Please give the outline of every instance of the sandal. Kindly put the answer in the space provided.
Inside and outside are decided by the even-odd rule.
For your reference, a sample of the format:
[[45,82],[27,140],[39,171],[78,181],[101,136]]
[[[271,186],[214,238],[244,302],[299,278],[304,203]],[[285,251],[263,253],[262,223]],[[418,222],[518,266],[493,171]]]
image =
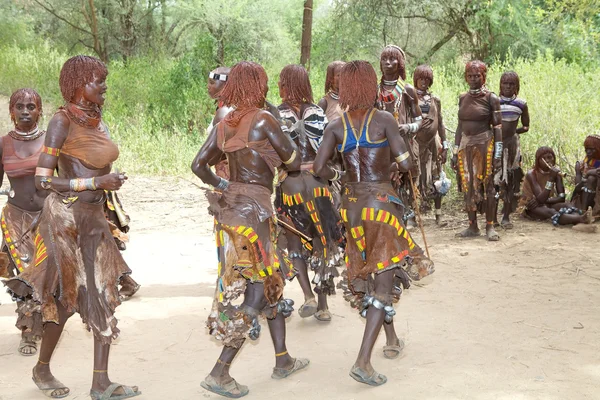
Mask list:
[[137,292],[141,287],[141,285],[140,284],[136,284],[132,289],[127,289],[123,290],[123,288],[119,291],[119,295],[121,302],[126,301],[132,298]]
[[[67,397],[70,393],[70,389],[63,384],[55,378],[48,382],[37,382],[35,375],[31,378],[41,392],[49,398],[58,399]],[[55,394],[53,393],[59,390],[66,391],[66,393],[62,394]]]
[[248,387],[239,383],[233,379],[229,382],[222,385],[218,384],[216,380],[209,374],[205,379],[200,385],[205,389],[216,394],[226,397],[231,398],[240,398],[247,395],[249,391]]
[[479,230],[475,231],[472,230],[468,228],[456,234],[455,233],[455,237],[460,238],[477,237],[481,235],[481,233]]
[[351,370],[349,374],[352,378],[361,383],[367,384],[371,386],[379,386],[385,384],[387,381],[387,377],[384,375],[378,373],[374,370],[372,374],[369,374],[364,370],[354,365]]
[[[35,341],[22,338],[19,345],[18,350],[19,353],[23,356],[29,357],[34,355],[37,354],[38,349],[37,348],[37,344]],[[25,349],[33,349],[33,351],[29,353],[24,353],[23,350]]]
[[287,377],[296,372],[305,368],[309,365],[310,361],[307,359],[298,358],[300,359],[294,359],[294,363],[291,369],[281,368],[277,367],[273,368],[273,374],[270,376],[274,379],[283,379]]
[[329,322],[332,320],[332,316],[329,310],[327,309],[323,310],[318,310],[314,315],[315,318],[320,321],[325,322]]
[[405,345],[404,341],[403,340],[399,340],[399,344],[395,345],[385,345],[383,348],[384,357],[388,359],[395,359],[399,356]]
[[[113,383],[102,393],[92,390],[90,392],[90,396],[92,400],[122,400],[138,396],[142,393],[136,386],[131,387],[127,386],[117,383]],[[117,388],[123,388],[124,394],[112,396]]]
[[312,298],[304,303],[299,309],[298,312],[301,318],[305,318],[309,317],[313,315],[317,312],[318,306],[318,305],[314,298]]

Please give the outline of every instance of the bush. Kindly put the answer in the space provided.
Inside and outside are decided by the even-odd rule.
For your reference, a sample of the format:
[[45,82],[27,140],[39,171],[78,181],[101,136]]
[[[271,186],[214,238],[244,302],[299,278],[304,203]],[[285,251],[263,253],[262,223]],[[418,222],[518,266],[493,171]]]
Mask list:
[[[130,173],[171,175],[189,173],[189,166],[205,137],[204,132],[214,113],[214,103],[205,90],[207,72],[214,67],[214,44],[211,36],[200,36],[193,51],[177,59],[142,57],[132,58],[126,63],[116,61],[110,63],[108,80],[109,90],[104,116],[113,136],[122,149],[118,167]],[[499,92],[499,79],[502,72],[509,69],[517,71],[521,78],[521,97],[527,99],[531,117],[531,130],[521,136],[525,170],[531,166],[536,149],[543,144],[555,148],[561,168],[572,171],[575,161],[583,158],[583,141],[586,135],[600,132],[600,118],[596,117],[600,105],[600,81],[594,78],[600,75],[600,68],[590,69],[553,58],[551,54],[540,54],[534,61],[507,57],[506,61],[493,64],[488,70],[488,87],[495,92]],[[70,55],[53,49],[47,42],[35,46],[23,47],[13,43],[0,46],[0,93],[8,96],[19,87],[33,87],[42,95],[45,106],[46,122],[62,100],[58,85],[60,67]],[[448,129],[453,132],[457,126],[458,95],[468,89],[463,77],[464,65],[456,62],[443,65],[434,65],[435,83],[432,89],[442,100],[444,120]],[[270,78],[268,99],[275,104],[280,104],[277,87],[278,75],[287,60],[279,58],[264,66]],[[316,103],[322,97],[327,63],[312,65],[310,73]],[[411,68],[407,74],[411,83],[412,72]],[[453,134],[448,132],[448,139],[453,141]],[[378,60],[371,60],[376,67]]]

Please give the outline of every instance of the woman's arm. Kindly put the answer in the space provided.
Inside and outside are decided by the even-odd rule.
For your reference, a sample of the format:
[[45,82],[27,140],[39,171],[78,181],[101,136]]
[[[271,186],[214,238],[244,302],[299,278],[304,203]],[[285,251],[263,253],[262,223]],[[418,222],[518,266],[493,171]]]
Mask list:
[[52,119],[49,124],[45,139],[45,143],[37,165],[35,177],[36,188],[39,190],[52,190],[60,192],[78,192],[90,190],[93,191],[101,189],[108,190],[118,190],[122,185],[124,181],[127,177],[122,174],[113,173],[96,177],[75,178],[71,179],[54,176],[54,172],[58,164],[58,158],[62,147],[67,137],[70,124],[68,117],[61,113],[57,113]]

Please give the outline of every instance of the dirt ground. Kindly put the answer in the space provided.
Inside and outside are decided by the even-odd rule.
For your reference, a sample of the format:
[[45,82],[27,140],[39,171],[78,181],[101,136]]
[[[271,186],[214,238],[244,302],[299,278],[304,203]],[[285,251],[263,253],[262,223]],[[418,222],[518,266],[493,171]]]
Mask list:
[[[426,235],[437,270],[429,283],[408,289],[397,306],[396,329],[407,344],[402,357],[394,361],[383,358],[384,335],[380,335],[373,357],[374,368],[388,376],[388,384],[374,389],[355,382],[347,374],[356,357],[365,321],[347,305],[339,293],[329,301],[334,318],[329,324],[293,315],[287,322],[288,347],[292,355],[311,359],[309,368],[281,382],[269,378],[274,364],[273,348],[264,321],[261,339],[247,343],[231,368],[233,377],[250,387],[249,399],[392,399],[399,398],[437,400],[469,399],[528,400],[600,399],[600,257],[597,250],[600,234],[577,233],[568,228],[555,229],[548,223],[535,223],[516,219],[514,231],[500,231],[501,241],[490,244],[483,239],[455,240],[454,233],[463,227],[464,217],[448,218],[448,227],[435,229],[431,216],[426,217]],[[213,219],[208,216],[203,192],[186,179],[153,179],[132,176],[120,193],[132,220],[131,240],[124,255],[136,278],[143,286],[136,297],[117,308],[121,336],[112,348],[110,367],[112,380],[140,387],[144,394],[139,399],[220,399],[200,388],[199,383],[208,374],[222,347],[210,338],[203,324],[211,306],[216,270],[215,249],[211,233]],[[17,355],[19,335],[15,328],[15,307],[8,296],[0,293],[0,400],[45,399],[29,378],[36,358]],[[88,399],[92,375],[93,339],[76,316],[70,319],[51,364],[55,376],[71,388],[70,399]],[[286,295],[301,305],[303,297],[296,281],[286,286]],[[415,231],[414,239],[422,244],[421,236]],[[7,103],[0,98],[0,113]]]
[[[292,355],[311,358],[310,368],[282,382],[269,378],[274,361],[272,345],[266,327],[260,340],[246,344],[231,371],[240,382],[250,386],[252,399],[367,399],[373,396],[384,399],[401,397],[421,399],[600,399],[600,317],[598,310],[600,282],[599,257],[589,251],[597,246],[599,234],[577,233],[568,228],[555,229],[549,224],[515,220],[515,230],[501,233],[501,242],[489,243],[482,238],[456,241],[452,234],[462,227],[462,219],[450,218],[447,228],[435,229],[431,216],[426,218],[426,232],[436,271],[429,284],[406,291],[397,307],[396,328],[407,344],[402,358],[393,361],[382,358],[383,334],[379,338],[372,361],[376,369],[388,376],[388,384],[374,389],[357,383],[348,376],[360,343],[365,321],[337,295],[330,300],[334,319],[328,324],[301,318],[295,313],[288,321],[288,347]],[[142,288],[136,297],[119,307],[117,315],[122,333],[111,353],[111,379],[141,386],[143,399],[164,399],[218,398],[198,386],[220,353],[220,347],[207,333],[203,325],[211,304],[216,266],[211,219],[206,212],[203,192],[187,180],[132,177],[122,189],[122,197],[132,218],[131,240],[124,254]],[[19,337],[15,327],[14,305],[2,294],[0,310],[0,400],[44,398],[31,381],[29,373],[36,360],[16,354]],[[87,399],[92,373],[92,338],[76,316],[69,321],[53,360],[53,373],[73,390],[70,399]],[[286,286],[286,295],[301,304],[302,296],[296,281]],[[415,240],[423,242],[415,232]]]

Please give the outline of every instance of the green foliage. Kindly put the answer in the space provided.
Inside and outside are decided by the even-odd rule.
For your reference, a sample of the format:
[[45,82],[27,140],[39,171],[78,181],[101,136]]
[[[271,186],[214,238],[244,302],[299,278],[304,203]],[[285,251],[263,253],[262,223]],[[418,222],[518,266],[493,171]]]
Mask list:
[[[575,63],[568,63],[564,60],[555,60],[550,53],[538,55],[534,61],[509,58],[505,61],[496,63],[489,68],[487,78],[487,85],[494,93],[499,93],[499,82],[501,74],[507,70],[517,71],[520,77],[521,89],[519,96],[527,100],[531,120],[530,131],[521,135],[521,142],[524,168],[530,168],[533,164],[533,158],[538,147],[545,145],[552,147],[557,154],[559,164],[563,170],[572,170],[576,161],[584,158],[583,143],[586,136],[600,131],[600,119],[596,116],[600,105],[600,98],[596,95],[600,90],[600,81],[596,78],[600,72],[600,67],[590,71]],[[432,89],[442,100],[444,118],[447,128],[454,131],[457,125],[458,95],[468,89],[463,77],[464,67],[460,63],[442,66],[434,66],[435,83]],[[453,138],[453,133],[448,133],[448,138]]]
[[[366,59],[378,70],[378,54],[385,43],[396,43],[406,48],[408,55],[407,75],[410,83],[413,69],[444,36],[454,21],[463,20],[464,25],[428,59],[434,65],[435,83],[433,89],[442,99],[446,126],[453,131],[457,124],[457,97],[467,88],[463,78],[464,60],[480,54],[491,63],[487,85],[497,93],[500,74],[507,69],[515,69],[521,76],[522,96],[528,100],[531,116],[531,131],[521,136],[526,167],[532,164],[532,156],[539,145],[551,145],[558,152],[562,168],[567,168],[583,155],[582,142],[586,135],[600,130],[600,121],[596,116],[600,106],[597,62],[600,54],[600,3],[594,0],[424,0],[416,3],[405,0],[315,0],[313,27],[313,45],[310,72],[315,101],[322,97],[327,64],[333,60]],[[303,0],[154,0],[143,2],[128,0],[94,0],[95,7],[103,12],[98,29],[111,33],[104,44],[109,54],[108,96],[104,116],[121,149],[120,168],[132,173],[180,174],[188,172],[190,162],[201,145],[214,111],[214,102],[206,92],[206,74],[220,64],[231,65],[245,59],[261,62],[270,77],[268,99],[276,105],[280,102],[277,85],[279,72],[285,65],[299,61]],[[0,3],[0,94],[7,95],[19,87],[33,87],[41,93],[45,106],[45,122],[62,101],[58,86],[59,70],[67,58],[86,49],[79,40],[89,45],[89,37],[37,6],[37,1],[16,0]],[[124,32],[128,9],[136,17],[132,32],[138,34],[134,48],[130,48]],[[56,8],[74,24],[84,26],[85,22],[79,7]],[[39,0],[45,4],[55,6],[70,4],[69,0]]]

